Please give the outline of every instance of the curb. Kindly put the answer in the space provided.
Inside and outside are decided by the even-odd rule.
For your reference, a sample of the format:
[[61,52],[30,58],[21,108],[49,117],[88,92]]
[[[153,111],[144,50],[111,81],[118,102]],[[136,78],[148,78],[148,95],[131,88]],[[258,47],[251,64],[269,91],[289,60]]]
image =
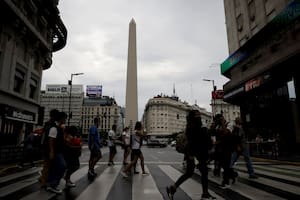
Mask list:
[[300,166],[300,162],[294,161],[278,160],[269,159],[256,157],[251,157],[252,161],[267,162],[273,163],[276,164],[285,164],[297,166]]

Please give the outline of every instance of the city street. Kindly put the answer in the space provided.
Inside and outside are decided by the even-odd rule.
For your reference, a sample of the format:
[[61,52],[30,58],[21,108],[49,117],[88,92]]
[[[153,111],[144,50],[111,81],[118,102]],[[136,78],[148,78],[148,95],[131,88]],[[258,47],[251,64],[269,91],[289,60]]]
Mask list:
[[[146,170],[150,174],[144,177],[141,173],[125,179],[121,174],[123,150],[119,147],[114,166],[107,166],[108,154],[108,147],[102,148],[103,157],[96,167],[97,177],[94,181],[89,181],[87,177],[89,151],[85,145],[81,158],[81,168],[72,175],[72,179],[76,184],[76,188],[65,189],[65,181],[62,179],[60,187],[65,191],[60,195],[56,195],[39,188],[39,184],[37,179],[39,175],[40,167],[28,168],[24,171],[11,174],[0,178],[0,199],[21,199],[25,200],[44,199],[72,199],[85,200],[106,199],[110,200],[125,199],[151,199],[155,200],[164,199],[168,199],[165,188],[176,180],[183,173],[182,159],[183,161],[183,155],[176,152],[173,147],[159,148],[153,148],[143,147],[142,150],[144,154]],[[249,179],[243,162],[241,160],[235,167],[239,174],[237,182],[227,189],[220,189],[221,178],[213,176],[211,170],[209,173],[209,189],[211,194],[219,199],[300,199],[300,171],[299,166],[283,163],[274,163],[262,161],[254,161],[254,167],[259,179]],[[180,186],[175,194],[174,199],[182,200],[201,199],[201,184],[199,171],[196,171],[193,177]],[[137,169],[141,172],[139,163]]]

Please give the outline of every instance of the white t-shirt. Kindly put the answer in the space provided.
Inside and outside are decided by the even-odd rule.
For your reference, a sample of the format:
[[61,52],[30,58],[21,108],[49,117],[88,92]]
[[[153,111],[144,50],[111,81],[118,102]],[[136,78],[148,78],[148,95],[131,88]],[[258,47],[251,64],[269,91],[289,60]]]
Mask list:
[[116,133],[112,130],[110,130],[108,134],[108,139],[107,143],[108,141],[108,146],[114,146],[115,144],[114,145],[114,140],[109,139],[111,138],[115,138]]
[[126,132],[125,130],[122,134],[122,135],[124,138],[125,145],[130,145],[130,132],[128,131]]
[[53,128],[50,128],[48,137],[55,138],[57,138],[57,133],[58,135],[57,128],[55,127],[51,127]]
[[132,135],[132,149],[140,149],[141,145],[141,143],[140,145],[141,140],[140,136],[136,135],[136,134],[135,130],[134,133]]

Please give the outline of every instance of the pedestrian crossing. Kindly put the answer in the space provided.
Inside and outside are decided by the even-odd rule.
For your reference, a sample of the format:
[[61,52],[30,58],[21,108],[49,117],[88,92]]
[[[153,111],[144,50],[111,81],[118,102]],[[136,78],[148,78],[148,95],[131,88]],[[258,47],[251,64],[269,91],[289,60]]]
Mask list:
[[[163,200],[168,199],[165,188],[176,181],[180,177],[184,171],[181,164],[175,162],[173,163],[155,162],[146,163],[145,170],[150,173],[147,175],[138,174],[129,176],[129,178],[125,178],[119,173],[124,167],[119,163],[110,167],[105,163],[98,162],[95,170],[98,175],[93,181],[88,180],[87,176],[88,166],[86,163],[81,163],[81,168],[74,173],[70,179],[78,185],[74,188],[64,189],[63,194],[59,195],[51,193],[39,188],[38,178],[41,168],[37,167],[28,169],[27,170],[3,177],[0,177],[0,200],[10,199],[33,200],[37,199],[42,200],[54,199],[83,200],[110,200],[119,199],[138,200],[142,199],[153,200]],[[298,166],[267,164],[255,163],[254,167],[256,174],[260,177],[257,179],[249,179],[244,163],[238,163],[235,167],[239,174],[237,182],[226,189],[222,189],[218,186],[222,181],[220,177],[213,176],[209,171],[209,190],[210,194],[220,200],[227,199],[243,199],[247,200],[252,199],[274,200],[287,199],[300,199],[300,171]],[[174,195],[174,199],[183,200],[188,200],[201,199],[202,191],[199,171],[195,171],[194,176],[183,183]],[[65,188],[65,182],[63,179],[59,187]]]

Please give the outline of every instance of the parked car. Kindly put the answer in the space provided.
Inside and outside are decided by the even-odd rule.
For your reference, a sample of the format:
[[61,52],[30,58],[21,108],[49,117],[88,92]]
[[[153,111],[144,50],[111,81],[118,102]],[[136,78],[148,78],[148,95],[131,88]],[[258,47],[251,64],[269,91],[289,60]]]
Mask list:
[[162,147],[160,148],[165,147],[167,146],[167,143],[161,142],[158,140],[148,140],[147,145],[149,147]]

